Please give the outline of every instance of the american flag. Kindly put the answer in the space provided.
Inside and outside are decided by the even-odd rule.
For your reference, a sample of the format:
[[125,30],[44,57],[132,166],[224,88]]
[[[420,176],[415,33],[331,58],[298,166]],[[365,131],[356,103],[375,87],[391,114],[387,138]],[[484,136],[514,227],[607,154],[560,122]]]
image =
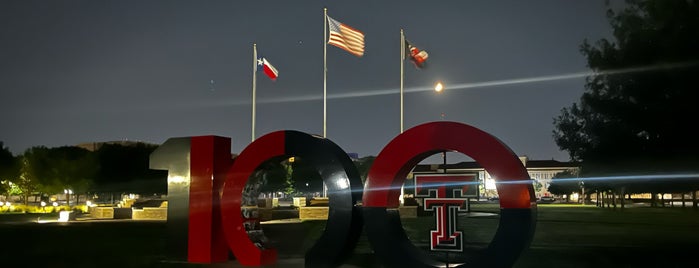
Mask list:
[[329,44],[336,46],[349,52],[359,57],[363,56],[364,52],[364,34],[360,31],[348,26],[333,19],[328,16],[328,21],[330,36],[328,43]]

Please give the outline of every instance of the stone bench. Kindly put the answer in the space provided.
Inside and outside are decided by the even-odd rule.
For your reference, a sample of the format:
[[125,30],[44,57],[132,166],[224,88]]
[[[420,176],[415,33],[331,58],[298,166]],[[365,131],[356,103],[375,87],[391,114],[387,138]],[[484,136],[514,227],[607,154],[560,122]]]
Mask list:
[[91,217],[97,219],[114,219],[114,208],[110,207],[91,207],[88,209],[90,216]]
[[327,207],[329,204],[329,198],[314,198],[309,201],[309,206],[313,206],[318,207],[318,206],[323,207]]
[[167,208],[157,207],[143,207],[142,209],[132,208],[132,220],[167,220]]
[[306,198],[304,197],[294,197],[293,200],[293,206],[296,207],[305,207],[306,205]]
[[329,207],[300,207],[299,210],[299,219],[302,220],[326,220],[328,219]]

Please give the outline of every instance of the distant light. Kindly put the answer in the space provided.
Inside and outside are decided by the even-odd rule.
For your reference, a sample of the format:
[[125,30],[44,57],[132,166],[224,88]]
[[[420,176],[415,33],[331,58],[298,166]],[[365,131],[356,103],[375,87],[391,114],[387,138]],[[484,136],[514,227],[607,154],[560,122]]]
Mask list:
[[46,202],[42,201],[41,204],[42,207],[45,207],[47,205]]
[[440,82],[439,82],[435,85],[434,90],[439,93],[442,92],[442,91],[444,88],[442,83]]
[[59,217],[57,221],[60,222],[68,222],[69,220],[71,211],[63,211],[59,212]]
[[57,208],[58,204],[57,202],[53,202],[52,204],[55,208],[56,206]]
[[290,157],[288,160],[289,163],[294,163],[295,161],[295,157]]
[[9,206],[11,206],[11,202],[5,202],[5,206],[11,207]]
[[86,201],[86,206],[89,207],[93,204],[92,203],[91,201]]
[[4,203],[0,201],[0,206],[3,206],[4,204]]

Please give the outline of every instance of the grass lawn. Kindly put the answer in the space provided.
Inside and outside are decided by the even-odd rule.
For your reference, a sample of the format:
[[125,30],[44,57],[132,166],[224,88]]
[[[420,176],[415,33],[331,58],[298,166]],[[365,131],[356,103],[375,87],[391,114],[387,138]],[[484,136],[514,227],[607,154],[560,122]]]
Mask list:
[[[699,267],[699,212],[688,208],[628,208],[623,211],[589,206],[566,206],[554,205],[539,205],[537,228],[530,248],[522,254],[514,267]],[[36,224],[38,215],[17,214],[13,215],[0,214],[0,267],[239,267],[234,261],[221,265],[200,265],[164,261],[167,255],[167,239],[165,222],[114,221],[102,221]],[[295,224],[267,224],[262,226],[272,243],[278,248],[280,257],[287,259],[300,259],[324,227],[324,221],[309,221]],[[460,217],[460,228],[464,233],[468,246],[477,248],[486,246],[497,228],[498,215],[474,217]],[[424,248],[429,242],[427,235],[434,224],[433,217],[422,217],[415,219],[404,219],[403,225],[414,244]],[[353,257],[347,263],[359,267],[378,267],[366,237],[362,237]],[[497,212],[497,205],[474,205],[471,209],[488,212]],[[44,219],[49,219],[55,215],[39,215]]]

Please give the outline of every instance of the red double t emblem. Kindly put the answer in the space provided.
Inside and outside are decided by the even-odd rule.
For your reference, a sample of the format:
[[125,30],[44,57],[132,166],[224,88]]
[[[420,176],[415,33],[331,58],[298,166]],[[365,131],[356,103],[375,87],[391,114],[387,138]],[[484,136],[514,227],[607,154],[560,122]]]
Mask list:
[[430,249],[434,251],[446,251],[463,252],[463,233],[457,229],[458,225],[458,213],[466,208],[468,200],[466,193],[470,187],[477,187],[477,182],[475,182],[475,175],[429,174],[431,175],[419,175],[415,176],[415,196],[423,198],[424,208],[425,211],[433,211],[436,219],[436,230],[431,231],[431,245]]

